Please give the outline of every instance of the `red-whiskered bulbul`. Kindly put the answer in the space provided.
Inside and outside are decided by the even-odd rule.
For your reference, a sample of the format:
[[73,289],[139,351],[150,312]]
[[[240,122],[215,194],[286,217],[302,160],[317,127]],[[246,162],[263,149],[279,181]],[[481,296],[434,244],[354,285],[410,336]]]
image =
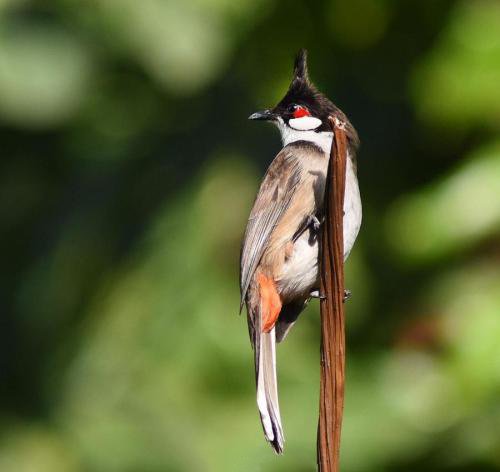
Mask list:
[[252,114],[248,119],[270,121],[278,126],[284,146],[271,163],[264,177],[249,217],[242,246],[240,275],[241,307],[246,303],[249,332],[254,354],[257,390],[257,402],[265,436],[277,453],[282,453],[284,440],[279,408],[277,389],[275,343],[282,341],[311,297],[319,296],[318,242],[323,214],[324,189],[333,134],[328,120],[330,116],[339,118],[345,125],[348,142],[344,212],[344,259],[348,256],[360,228],[362,211],[356,171],[355,154],[359,142],[356,131],[342,112],[310,82],[307,69],[307,53],[302,49],[296,58],[293,79],[285,96],[274,108]]

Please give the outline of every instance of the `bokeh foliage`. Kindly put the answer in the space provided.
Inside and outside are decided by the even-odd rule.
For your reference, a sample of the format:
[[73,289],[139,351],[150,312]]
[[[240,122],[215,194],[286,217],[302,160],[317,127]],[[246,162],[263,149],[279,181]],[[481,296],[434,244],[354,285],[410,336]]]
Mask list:
[[261,175],[280,145],[275,129],[246,122],[246,115],[281,98],[290,77],[292,56],[300,46],[309,48],[311,74],[319,86],[349,115],[360,133],[359,175],[364,205],[364,225],[347,267],[348,286],[354,294],[348,305],[348,375],[342,457],[345,472],[396,471],[500,471],[500,2],[493,0],[437,0],[394,2],[386,0],[321,1],[137,0],[52,1],[0,0],[0,222],[3,228],[2,281],[0,468],[2,472],[142,471],[314,471],[319,369],[318,306],[313,302],[279,351],[280,396],[287,442],[284,457],[274,456],[262,437],[254,400],[253,369],[244,316],[238,317],[238,257],[242,231]]

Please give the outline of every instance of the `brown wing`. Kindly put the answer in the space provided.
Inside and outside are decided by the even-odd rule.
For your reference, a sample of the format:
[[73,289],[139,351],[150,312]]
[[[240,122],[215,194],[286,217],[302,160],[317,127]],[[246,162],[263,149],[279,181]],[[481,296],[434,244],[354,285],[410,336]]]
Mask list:
[[293,146],[287,146],[280,151],[267,170],[253,206],[246,229],[241,254],[240,280],[241,298],[240,310],[243,305],[253,275],[265,249],[268,239],[280,218],[289,206],[300,179],[301,168],[298,160],[295,155]]

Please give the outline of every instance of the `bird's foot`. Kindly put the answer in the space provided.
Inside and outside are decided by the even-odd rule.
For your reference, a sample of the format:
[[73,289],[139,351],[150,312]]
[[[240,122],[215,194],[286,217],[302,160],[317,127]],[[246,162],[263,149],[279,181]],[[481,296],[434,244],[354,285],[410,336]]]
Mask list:
[[320,294],[319,290],[313,290],[315,291],[311,291],[309,295],[310,295],[311,298],[317,298],[321,300],[327,299],[326,298],[326,296],[322,294]]
[[320,220],[314,215],[308,215],[304,220],[294,235],[292,241],[295,243],[300,237],[307,229],[312,228],[315,234],[317,233],[321,225]]
[[[320,294],[319,290],[315,290],[310,292],[310,297],[313,298],[317,298],[321,300],[327,299],[326,298],[326,296],[322,294]],[[345,291],[344,289],[343,302],[344,302],[350,298],[352,294],[350,290],[346,289]]]
[[314,215],[310,215],[308,218],[308,226],[312,227],[315,232],[317,232],[319,229],[321,225],[321,223],[319,219]]

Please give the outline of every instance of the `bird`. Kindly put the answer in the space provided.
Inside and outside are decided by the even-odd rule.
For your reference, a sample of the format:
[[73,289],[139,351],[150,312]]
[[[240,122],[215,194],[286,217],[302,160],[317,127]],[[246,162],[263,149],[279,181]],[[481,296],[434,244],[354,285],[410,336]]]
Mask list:
[[344,122],[347,141],[346,180],[343,217],[344,261],[349,254],[359,233],[362,216],[362,209],[356,169],[356,153],[359,143],[357,132],[342,111],[317,89],[308,77],[307,50],[301,49],[296,56],[291,84],[282,100],[273,108],[253,113],[248,119],[267,121],[276,125],[280,132],[283,146],[269,166],[263,178],[248,219],[243,239],[240,260],[240,313],[246,304],[249,335],[254,354],[257,404],[265,437],[277,454],[283,454],[284,436],[279,407],[276,368],[276,343],[282,342],[312,297],[321,298],[319,291],[319,269],[318,250],[321,227],[324,220],[323,206],[326,178],[333,136],[329,116]]

